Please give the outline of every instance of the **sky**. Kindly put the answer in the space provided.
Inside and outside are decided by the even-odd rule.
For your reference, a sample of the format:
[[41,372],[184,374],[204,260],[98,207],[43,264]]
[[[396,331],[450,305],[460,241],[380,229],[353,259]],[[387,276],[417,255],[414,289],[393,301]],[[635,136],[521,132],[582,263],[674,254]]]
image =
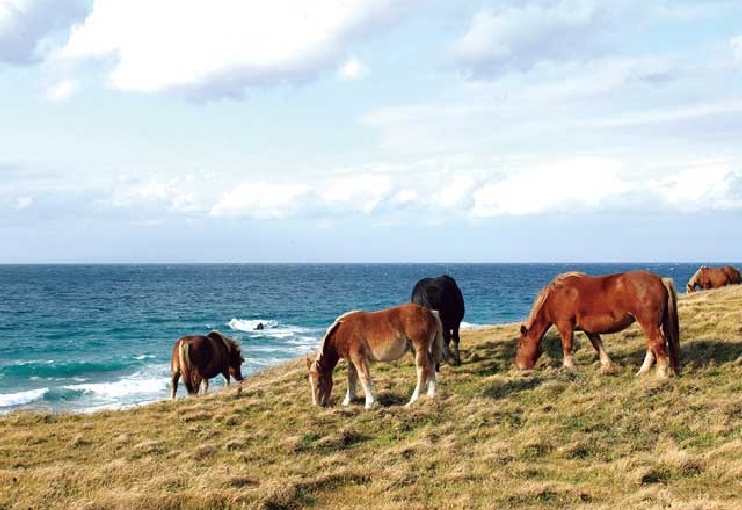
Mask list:
[[311,0],[209,0],[0,0],[0,263],[248,262],[740,262],[742,253],[742,0]]

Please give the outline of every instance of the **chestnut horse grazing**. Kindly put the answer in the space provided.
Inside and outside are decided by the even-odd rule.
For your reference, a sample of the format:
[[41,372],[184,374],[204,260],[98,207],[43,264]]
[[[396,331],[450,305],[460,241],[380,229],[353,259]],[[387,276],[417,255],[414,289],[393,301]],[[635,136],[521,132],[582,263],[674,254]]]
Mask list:
[[437,312],[413,303],[409,303],[374,312],[352,311],[339,316],[326,331],[314,361],[307,359],[313,405],[327,406],[330,402],[330,397],[333,384],[332,373],[340,358],[347,360],[347,374],[348,386],[343,405],[347,406],[356,396],[356,384],[359,378],[365,394],[365,406],[367,410],[374,405],[376,397],[369,370],[369,361],[392,361],[401,358],[408,349],[413,351],[417,369],[417,384],[407,406],[418,400],[423,384],[427,383],[427,395],[433,397],[435,393],[435,364],[445,358],[446,354],[442,336],[442,325]]
[[730,265],[718,268],[713,268],[703,265],[697,270],[689,280],[687,284],[687,293],[695,292],[697,286],[704,290],[708,290],[725,286],[729,284],[737,284],[742,283],[742,279],[740,276],[740,271],[735,267]]
[[527,321],[521,328],[516,351],[515,364],[518,369],[531,369],[541,353],[541,340],[553,323],[561,336],[565,367],[574,368],[572,356],[573,331],[584,331],[593,346],[599,355],[602,369],[607,370],[610,366],[610,360],[599,335],[617,333],[637,321],[645,333],[647,345],[645,359],[637,375],[648,372],[656,356],[658,377],[667,377],[667,365],[666,344],[675,374],[680,373],[679,338],[679,326],[676,291],[672,280],[647,271],[630,271],[606,276],[592,277],[584,273],[570,272],[561,274],[543,288],[538,295]]
[[230,376],[238,381],[242,381],[241,365],[244,361],[238,343],[214,329],[206,335],[194,335],[181,337],[175,344],[173,348],[171,362],[171,398],[175,399],[179,379],[181,375],[188,394],[204,393],[208,392],[208,380],[222,373],[228,387],[230,383]]

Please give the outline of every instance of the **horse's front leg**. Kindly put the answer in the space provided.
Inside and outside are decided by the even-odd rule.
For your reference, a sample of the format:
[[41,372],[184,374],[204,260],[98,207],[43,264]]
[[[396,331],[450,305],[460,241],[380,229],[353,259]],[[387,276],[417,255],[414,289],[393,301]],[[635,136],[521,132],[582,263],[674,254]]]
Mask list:
[[427,395],[431,398],[435,396],[436,388],[435,374],[436,372],[434,359],[427,349],[419,349],[415,355],[417,378],[417,384],[409,402],[405,405],[408,407],[414,402],[418,400],[424,384],[427,384]]
[[370,409],[375,404],[376,400],[375,389],[370,374],[368,360],[364,358],[352,363],[356,365],[359,378],[365,394],[365,408]]
[[208,378],[204,377],[201,381],[200,385],[199,386],[199,393],[204,395],[207,394],[208,390],[209,382]]
[[454,352],[453,357],[454,355],[454,362],[457,366],[461,364],[461,357],[459,348],[460,340],[459,330],[459,326],[456,326],[453,330],[453,334],[452,339],[454,347],[453,352]]
[[611,361],[609,356],[603,345],[601,340],[600,335],[592,333],[585,332],[588,338],[596,351],[598,352],[600,360],[601,368],[604,371],[608,371],[611,367]]
[[347,381],[348,385],[346,394],[345,398],[342,403],[343,406],[348,406],[356,397],[356,390],[358,378],[358,373],[352,361],[348,361],[347,374]]
[[557,326],[562,341],[563,355],[563,366],[568,369],[573,370],[575,367],[572,354],[573,338],[574,332],[571,324],[562,324]]
[[227,370],[223,372],[222,371],[223,378],[224,376],[226,386],[229,387],[230,385],[230,378],[229,371]]

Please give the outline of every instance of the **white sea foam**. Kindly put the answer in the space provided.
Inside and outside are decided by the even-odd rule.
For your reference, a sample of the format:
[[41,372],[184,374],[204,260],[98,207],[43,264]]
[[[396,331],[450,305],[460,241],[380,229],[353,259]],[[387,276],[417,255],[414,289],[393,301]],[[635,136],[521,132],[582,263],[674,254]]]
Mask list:
[[[304,335],[314,332],[312,329],[288,325],[284,325],[275,320],[264,320],[260,319],[250,320],[234,318],[229,321],[228,326],[233,330],[250,333],[254,336],[268,337],[277,339],[290,338]],[[256,329],[261,322],[265,329]]]
[[168,388],[169,378],[165,377],[150,377],[144,378],[139,375],[136,375],[112,382],[84,384],[80,384],[64,386],[65,389],[76,390],[81,390],[87,393],[93,394],[94,397],[119,398],[135,395],[159,393],[163,392]]
[[[228,323],[229,327],[234,330],[250,332],[251,331],[259,331],[263,333],[270,329],[278,327],[278,322],[274,320],[270,320],[256,319],[252,320],[245,319],[233,318]],[[258,325],[262,323],[265,329],[259,330]]]
[[22,392],[7,394],[0,394],[0,408],[24,405],[40,399],[49,391],[49,388],[42,388],[38,389],[30,390]]
[[462,321],[460,325],[461,330],[476,329],[488,327],[491,325],[485,324],[479,324]]

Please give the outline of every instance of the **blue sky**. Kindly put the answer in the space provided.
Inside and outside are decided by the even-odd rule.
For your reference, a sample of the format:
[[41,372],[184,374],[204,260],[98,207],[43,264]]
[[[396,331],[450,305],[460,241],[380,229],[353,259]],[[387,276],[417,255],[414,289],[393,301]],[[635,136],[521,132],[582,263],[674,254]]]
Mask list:
[[417,262],[742,261],[742,31],[742,0],[654,1],[623,0],[445,1],[430,0],[198,1],[154,0],[0,0],[0,263],[79,262]]

